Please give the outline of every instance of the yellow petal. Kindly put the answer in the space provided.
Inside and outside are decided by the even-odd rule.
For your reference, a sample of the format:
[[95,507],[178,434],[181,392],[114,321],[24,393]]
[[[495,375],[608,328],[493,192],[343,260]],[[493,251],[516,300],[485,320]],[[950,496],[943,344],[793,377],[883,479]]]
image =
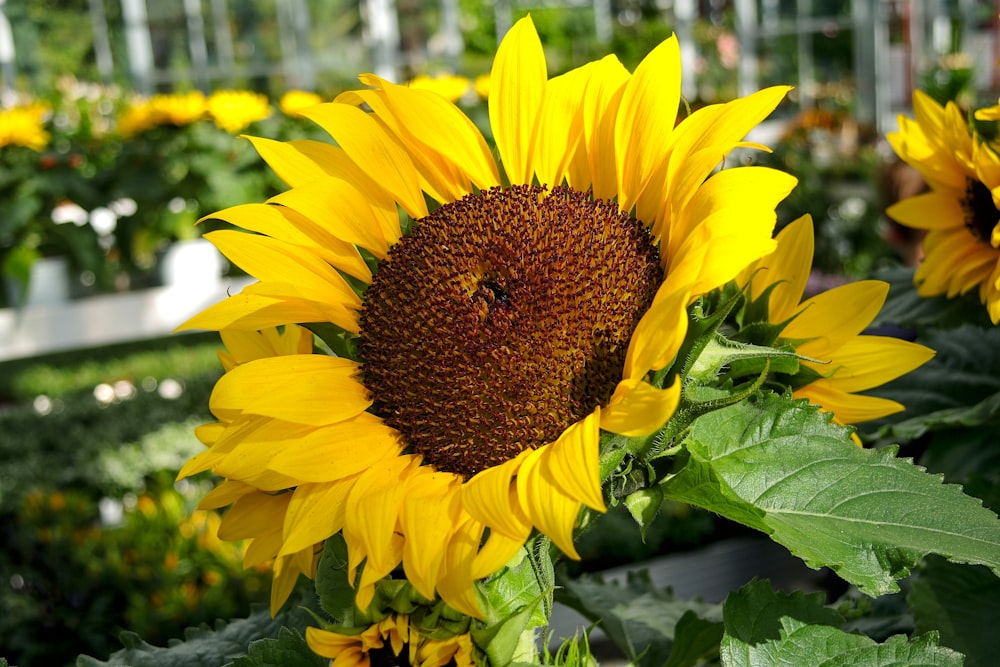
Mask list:
[[557,440],[547,445],[540,465],[547,468],[550,478],[557,480],[561,489],[570,497],[583,503],[595,510],[603,512],[606,508],[603,500],[599,475],[599,446],[601,421],[601,410],[598,406],[590,415],[568,427]]
[[[399,564],[402,558],[403,540],[396,530],[401,506],[405,496],[406,483],[413,469],[421,464],[419,457],[406,455],[385,461],[371,468],[360,476],[350,494],[347,501],[344,534],[347,543],[360,542],[368,559],[364,570],[376,579],[386,575]],[[349,569],[354,569],[357,564],[352,562]]]
[[880,418],[903,411],[904,406],[892,400],[871,396],[861,396],[846,392],[831,386],[824,380],[819,380],[793,392],[793,398],[807,398],[811,402],[834,414],[838,422],[845,424],[853,424]]
[[347,496],[353,487],[353,480],[341,480],[333,483],[301,484],[292,492],[283,527],[283,543],[278,555],[284,556],[318,544],[343,528]]
[[308,435],[290,442],[276,453],[268,466],[275,471],[305,482],[321,482],[332,481],[358,473],[386,459],[393,458],[399,454],[401,447],[398,434],[370,413],[362,412],[357,417],[311,431]]
[[490,527],[491,531],[502,533],[515,540],[526,541],[532,526],[517,502],[513,479],[525,458],[530,454],[530,450],[526,450],[513,459],[481,471],[466,482],[462,487],[462,504],[467,513],[482,524]]
[[288,494],[271,495],[262,493],[256,493],[241,496],[223,516],[218,535],[221,540],[231,541],[252,538],[267,531],[270,526],[282,526],[290,498]]
[[223,480],[199,502],[198,508],[203,510],[218,509],[234,503],[240,498],[251,493],[257,492],[255,488],[238,480]]
[[653,304],[641,318],[629,342],[623,373],[623,379],[639,381],[652,369],[661,368],[675,356],[686,335],[688,319],[686,307],[690,296],[687,286],[682,283],[679,289],[671,282],[665,282],[658,292]]
[[934,356],[934,351],[924,346],[892,337],[865,335],[855,337],[839,347],[831,364],[835,369],[832,375],[824,379],[824,384],[846,392],[857,392],[879,386],[909,372],[925,363]]
[[217,383],[210,399],[210,406],[214,411],[243,413],[270,417],[296,423],[320,426],[350,419],[367,409],[372,403],[367,391],[357,379],[358,363],[351,360],[320,355],[296,355],[283,357],[259,359],[237,367],[222,377]]
[[400,205],[415,219],[427,216],[427,207],[418,183],[416,171],[409,157],[396,138],[392,136],[378,123],[366,113],[353,106],[340,103],[328,103],[312,107],[301,113],[325,129],[364,173],[378,175],[379,182],[396,197]]
[[574,559],[580,559],[573,543],[573,532],[580,509],[581,503],[565,494],[552,474],[541,462],[544,448],[532,451],[523,461],[517,477],[518,501],[526,515],[538,529],[552,540],[554,544],[568,556]]
[[449,606],[463,614],[476,618],[483,618],[478,602],[475,584],[475,578],[472,574],[472,566],[481,542],[484,526],[467,515],[464,521],[456,529],[448,546],[445,564],[438,586],[439,595]]
[[959,199],[944,192],[930,192],[905,199],[888,207],[886,211],[887,215],[904,225],[917,229],[935,229],[964,227],[964,216]]
[[221,252],[252,276],[263,282],[294,283],[297,288],[296,293],[302,298],[321,301],[327,300],[353,308],[360,308],[360,299],[340,274],[325,262],[296,246],[268,237],[230,230],[221,230],[205,234],[205,238],[212,242]]
[[270,601],[270,610],[273,617],[280,609],[291,594],[301,574],[311,575],[312,566],[304,566],[303,560],[312,558],[311,549],[300,553],[282,557],[276,560],[274,566],[274,575],[272,585]]
[[260,137],[248,137],[256,150],[261,157],[282,181],[292,187],[306,184],[317,178],[323,177],[328,175],[322,164],[312,159],[311,156],[301,151],[300,147],[288,142],[284,142]]
[[497,50],[492,69],[488,104],[490,123],[503,167],[511,185],[529,184],[532,180],[534,158],[532,144],[536,122],[546,86],[547,72],[543,49],[531,19],[527,16],[517,21],[504,37]]
[[[487,189],[499,184],[499,174],[490,149],[478,128],[459,108],[434,92],[401,86],[379,79],[377,83],[382,87],[388,107],[400,127],[423,147],[437,153],[474,183],[480,189]],[[362,82],[372,86],[377,84],[363,77]]]
[[654,171],[660,167],[667,155],[667,147],[679,107],[681,75],[679,45],[675,36],[671,36],[651,51],[640,63],[626,85],[620,103],[615,125],[616,163],[618,167],[618,192],[620,209],[630,211],[642,193]]
[[205,309],[177,327],[176,331],[199,329],[218,330],[229,328],[241,330],[254,331],[268,327],[281,326],[291,322],[300,322],[304,323],[329,321],[353,333],[357,333],[359,328],[356,316],[346,311],[338,313],[322,308],[318,304],[301,299],[290,299],[254,293],[249,286],[239,293]]
[[536,126],[535,145],[535,172],[540,183],[553,187],[561,184],[565,178],[571,161],[581,148],[583,127],[583,120],[580,112],[581,102],[580,92],[586,84],[588,75],[586,66],[573,70],[548,81]]
[[471,578],[480,579],[491,575],[497,572],[509,562],[525,544],[526,538],[516,539],[509,537],[498,531],[491,531],[489,536],[473,560],[470,573]]
[[621,99],[626,85],[631,75],[614,55],[610,55],[595,63],[589,70],[590,78],[584,91],[581,107],[589,180],[584,181],[581,169],[575,169],[572,174],[577,174],[571,184],[578,189],[584,190],[591,184],[594,198],[612,199],[618,195],[617,170],[608,169],[609,164],[615,164],[615,124]]
[[421,466],[419,475],[414,475],[409,481],[406,491],[406,499],[401,508],[400,523],[405,540],[403,554],[403,565],[407,578],[422,596],[433,600],[440,572],[444,565],[448,543],[458,524],[461,511],[461,477],[448,473],[434,472],[429,468]]
[[825,361],[831,358],[844,343],[860,334],[872,321],[880,310],[888,293],[889,285],[881,281],[869,280],[845,284],[814,296],[802,303],[797,316],[782,332],[782,338],[797,340],[810,339],[796,348],[800,354]]
[[811,267],[814,250],[814,231],[811,217],[806,215],[789,224],[779,232],[776,238],[777,248],[773,253],[757,262],[752,280],[752,294],[754,298],[759,297],[769,285],[776,284],[770,293],[769,306],[769,319],[773,322],[784,322],[797,311],[811,272]]
[[661,428],[674,415],[680,398],[681,383],[679,377],[670,387],[659,389],[643,381],[637,379],[620,381],[607,407],[602,413],[601,428],[607,431],[631,437],[639,437],[652,434]]
[[384,259],[389,247],[376,215],[362,194],[349,183],[341,179],[327,178],[315,180],[309,185],[291,189],[272,198],[269,202],[288,207],[321,226],[336,238],[367,249],[380,259]]

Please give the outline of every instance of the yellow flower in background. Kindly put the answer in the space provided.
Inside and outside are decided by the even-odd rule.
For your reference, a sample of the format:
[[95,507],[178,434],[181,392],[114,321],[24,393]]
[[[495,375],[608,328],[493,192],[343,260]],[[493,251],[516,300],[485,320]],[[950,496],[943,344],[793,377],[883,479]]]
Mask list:
[[793,397],[807,399],[833,414],[838,423],[852,424],[880,418],[903,410],[904,406],[892,400],[857,393],[877,387],[906,374],[929,360],[934,354],[933,349],[892,337],[862,334],[883,306],[889,285],[883,281],[867,280],[839,286],[802,301],[811,269],[814,247],[813,220],[807,215],[786,226],[777,236],[777,250],[748,267],[739,281],[744,285],[749,281],[750,299],[759,298],[769,287],[768,320],[775,324],[785,323],[778,342],[793,343],[798,354],[817,361],[801,360],[800,364],[816,378],[793,390]]
[[122,136],[129,137],[148,129],[163,125],[184,126],[204,118],[207,108],[207,100],[199,90],[183,93],[159,94],[147,99],[139,98],[132,101],[122,113],[118,120],[118,128]]
[[927,231],[923,244],[924,257],[915,274],[914,281],[921,296],[945,295],[950,298],[979,288],[979,296],[994,324],[1000,322],[1000,190],[1000,158],[995,149],[971,133],[965,116],[954,102],[943,107],[921,91],[915,91],[913,100],[915,119],[899,117],[900,130],[887,137],[899,157],[919,171],[930,187],[930,192],[906,199],[889,207],[886,213],[903,225]]
[[50,139],[50,135],[45,128],[45,118],[49,111],[45,105],[40,103],[32,103],[26,105],[13,107],[6,109],[0,109],[0,148],[7,146],[22,146],[38,151],[43,149],[47,146]]
[[298,116],[300,111],[319,104],[323,102],[323,98],[316,93],[308,91],[298,90],[290,90],[283,94],[279,101],[279,107],[284,114],[290,116]]
[[[225,229],[206,236],[259,282],[189,320],[183,327],[248,332],[300,322],[339,332],[356,343],[357,358],[295,352],[242,361],[219,380],[209,404],[219,421],[201,433],[210,449],[182,470],[182,475],[210,469],[226,479],[210,498],[215,507],[236,503],[226,516],[233,533],[276,549],[276,566],[306,573],[318,544],[339,531],[347,542],[350,581],[360,569],[356,603],[366,610],[377,582],[400,567],[420,595],[440,598],[463,614],[481,616],[474,582],[502,569],[536,528],[574,559],[573,533],[582,505],[604,511],[598,463],[601,430],[634,437],[654,433],[671,417],[679,400],[679,381],[663,389],[650,383],[650,372],[670,366],[684,338],[690,300],[732,279],[748,263],[773,251],[774,206],[794,187],[795,178],[760,166],[715,170],[728,152],[781,101],[788,89],[778,86],[732,102],[703,108],[674,126],[681,101],[679,47],[674,37],[663,42],[630,74],[613,55],[549,80],[540,41],[529,18],[522,20],[504,37],[493,64],[489,114],[500,164],[477,128],[460,110],[437,94],[363,75],[368,87],[304,111],[338,142],[252,140],[259,153],[291,188],[266,203],[235,206],[212,215],[252,233]],[[287,597],[291,584],[272,595],[272,610]]]
[[238,133],[254,122],[268,118],[272,112],[266,95],[242,90],[223,90],[214,92],[208,99],[207,104],[209,114],[217,126],[231,133]]
[[470,85],[468,78],[450,74],[440,74],[434,77],[420,75],[409,81],[406,85],[411,88],[431,91],[440,95],[451,102],[458,102],[469,89]]
[[435,639],[425,636],[410,624],[407,615],[391,615],[357,634],[341,634],[312,627],[306,628],[306,639],[309,646],[316,654],[331,659],[331,665],[338,667],[368,667],[380,665],[408,665],[412,667],[471,667],[475,666],[471,637],[466,633],[443,639]]
[[490,75],[487,73],[478,76],[474,79],[473,86],[478,97],[483,100],[488,99],[490,84]]

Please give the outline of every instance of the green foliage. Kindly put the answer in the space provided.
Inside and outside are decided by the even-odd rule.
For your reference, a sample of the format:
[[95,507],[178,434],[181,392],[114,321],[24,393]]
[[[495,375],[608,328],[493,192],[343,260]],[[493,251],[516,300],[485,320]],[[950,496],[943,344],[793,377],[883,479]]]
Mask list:
[[[315,661],[307,662],[295,636],[309,624],[311,617],[308,612],[310,596],[302,596],[272,618],[267,608],[259,607],[246,617],[230,621],[216,621],[213,628],[205,624],[185,630],[183,639],[172,640],[167,647],[153,646],[131,631],[123,633],[120,639],[125,648],[116,652],[105,662],[88,656],[81,656],[76,663],[77,667],[116,667],[120,665],[135,667],[219,667],[223,665],[242,667],[249,665],[271,665],[276,663],[267,661],[275,657],[292,656],[297,660],[289,664],[296,666],[316,665]],[[256,643],[263,639],[278,639],[278,645]]]
[[12,399],[19,401],[29,401],[40,395],[55,399],[77,392],[86,392],[103,383],[112,384],[123,379],[139,386],[147,378],[157,382],[167,378],[192,378],[219,373],[220,365],[216,351],[222,347],[214,333],[210,342],[194,344],[176,339],[162,348],[143,350],[109,358],[95,358],[89,354],[83,359],[78,353],[57,361],[34,361],[19,369],[13,364],[7,364],[9,370],[5,380]]
[[928,557],[913,580],[908,600],[913,611],[917,633],[939,632],[943,644],[966,655],[966,667],[988,667],[995,664],[1000,650],[1000,636],[996,631],[996,619],[1000,618],[1000,579],[984,567],[959,566],[936,557]]
[[765,582],[753,582],[731,595],[723,606],[725,633],[720,646],[722,665],[726,667],[749,667],[753,665],[815,665],[819,667],[870,667],[921,666],[960,667],[964,664],[961,655],[938,645],[936,635],[930,634],[908,641],[905,636],[894,636],[881,645],[864,635],[850,634],[838,628],[842,621],[837,613],[823,606],[821,596],[800,593],[786,594],[774,592]]
[[645,573],[630,573],[625,584],[606,583],[599,577],[588,576],[563,581],[555,596],[558,601],[578,611],[601,628],[629,660],[642,667],[694,665],[717,652],[722,630],[719,606],[690,600],[677,600],[670,592],[656,589]]
[[299,633],[282,626],[276,639],[259,639],[251,643],[246,656],[239,657],[225,667],[325,667],[330,662],[314,653],[307,645],[303,636]]
[[1000,572],[1000,521],[976,499],[962,494],[960,487],[942,484],[940,477],[931,476],[908,461],[895,458],[894,448],[867,450],[852,445],[848,430],[829,422],[829,417],[803,401],[793,401],[774,395],[764,395],[699,417],[685,436],[686,461],[664,485],[665,496],[700,506],[766,533],[814,568],[827,566],[871,596],[898,591],[895,580],[906,576],[919,557],[934,552],[957,562],[984,564]]

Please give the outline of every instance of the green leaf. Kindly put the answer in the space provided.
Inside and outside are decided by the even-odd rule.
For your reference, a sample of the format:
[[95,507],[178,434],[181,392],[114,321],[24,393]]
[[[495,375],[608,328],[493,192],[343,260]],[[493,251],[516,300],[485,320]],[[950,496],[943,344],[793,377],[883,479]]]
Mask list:
[[1000,572],[1000,521],[977,500],[962,493],[961,487],[942,484],[940,476],[932,476],[909,461],[895,458],[896,449],[867,450],[852,445],[848,430],[829,422],[829,415],[806,403],[771,394],[761,394],[746,402],[703,415],[692,424],[684,443],[688,456],[683,468],[663,486],[667,498],[692,503],[763,531],[814,568],[827,566],[871,596],[898,591],[895,579],[904,577],[921,556],[934,552],[957,562],[984,564]]
[[[600,627],[623,653],[641,667],[656,667],[693,664],[689,660],[703,656],[697,652],[704,648],[705,654],[712,654],[717,646],[721,626],[718,606],[695,601],[676,600],[669,591],[655,589],[646,572],[630,573],[625,584],[604,581],[600,577],[586,576],[576,579],[560,580],[562,587],[556,591],[556,599],[561,603],[576,610],[593,622],[600,623]],[[680,653],[676,659],[672,657],[675,645],[675,634]],[[715,631],[714,643],[710,640]]]
[[943,644],[966,655],[966,667],[990,667],[996,664],[1000,649],[1000,635],[997,631],[997,621],[1000,617],[1000,580],[984,567],[951,564],[941,558],[929,557],[921,566],[918,576],[914,577],[908,601],[914,616],[917,632],[939,631]]
[[312,652],[301,633],[285,628],[281,628],[277,639],[262,639],[251,643],[247,655],[238,658],[225,667],[326,667],[330,661]]
[[704,664],[704,659],[710,659],[717,656],[724,629],[723,625],[716,621],[710,621],[689,610],[684,613],[676,624],[674,634],[674,643],[670,654],[670,658],[664,667],[693,667]]
[[968,322],[979,323],[985,326],[990,324],[985,306],[977,298],[978,292],[974,291],[961,297],[950,299],[943,296],[933,297],[920,297],[913,283],[914,268],[899,267],[878,272],[875,277],[890,283],[890,289],[883,307],[873,323],[873,326],[895,325],[916,327],[935,326],[942,327],[955,326]]
[[298,604],[288,604],[274,619],[266,607],[259,608],[246,618],[229,621],[217,621],[214,630],[205,625],[185,630],[184,640],[172,640],[167,647],[156,647],[144,641],[135,633],[123,632],[120,637],[125,648],[112,654],[106,662],[87,656],[80,656],[77,660],[76,667],[118,667],[122,665],[133,667],[218,667],[245,655],[251,643],[260,639],[277,638],[285,627],[301,631],[309,624],[312,616],[300,606],[312,596],[301,595]]
[[765,581],[753,581],[729,596],[723,606],[725,633],[719,648],[723,667],[748,667],[760,665],[774,665],[832,667],[875,667],[935,665],[945,667],[959,667],[963,664],[961,656],[937,645],[932,634],[908,643],[906,636],[895,636],[882,645],[863,635],[847,633],[837,627],[843,621],[837,612],[823,606],[822,594],[786,593],[774,592]]
[[320,606],[336,623],[346,626],[355,626],[355,591],[348,578],[348,559],[346,542],[341,534],[337,532],[325,541],[323,552],[318,563],[315,579],[315,586]]

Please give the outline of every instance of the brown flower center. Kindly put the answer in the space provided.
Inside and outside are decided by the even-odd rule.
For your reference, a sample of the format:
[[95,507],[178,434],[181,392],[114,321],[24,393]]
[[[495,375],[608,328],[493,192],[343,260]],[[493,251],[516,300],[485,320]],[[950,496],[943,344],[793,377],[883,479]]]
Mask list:
[[617,205],[562,186],[550,192],[536,185],[485,190],[443,206],[416,224],[413,231],[391,249],[366,293],[361,318],[362,379],[374,398],[373,411],[401,433],[408,448],[439,469],[468,476],[556,439],[564,429],[607,402],[621,376],[628,342],[640,318],[650,305],[663,276],[657,249],[643,224],[618,211]]
[[1000,213],[995,204],[990,190],[979,180],[967,177],[965,195],[961,203],[966,228],[980,241],[990,246],[993,230],[1000,221]]

